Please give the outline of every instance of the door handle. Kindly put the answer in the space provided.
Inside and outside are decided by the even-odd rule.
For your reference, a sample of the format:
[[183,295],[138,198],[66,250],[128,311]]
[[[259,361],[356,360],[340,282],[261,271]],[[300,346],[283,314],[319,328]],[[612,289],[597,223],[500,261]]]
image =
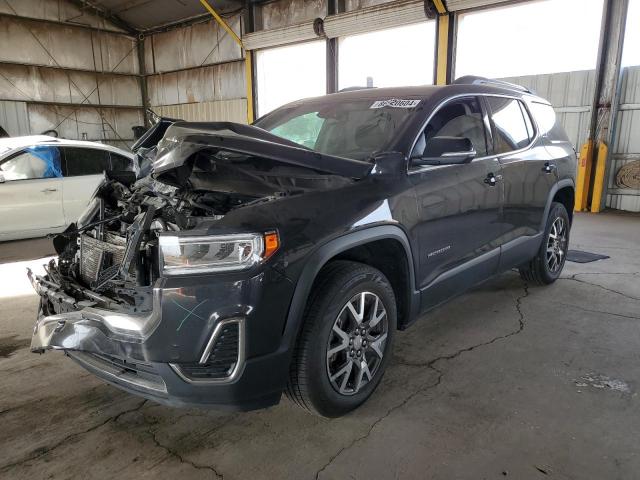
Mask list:
[[494,173],[490,173],[484,178],[484,183],[490,186],[494,186],[498,183],[497,182],[501,177],[501,175],[496,176]]
[[55,192],[58,190],[55,188],[47,188],[41,191],[43,193],[50,193]]
[[545,162],[544,166],[542,169],[543,172],[548,174],[552,173],[552,172],[556,167],[555,165],[549,162]]

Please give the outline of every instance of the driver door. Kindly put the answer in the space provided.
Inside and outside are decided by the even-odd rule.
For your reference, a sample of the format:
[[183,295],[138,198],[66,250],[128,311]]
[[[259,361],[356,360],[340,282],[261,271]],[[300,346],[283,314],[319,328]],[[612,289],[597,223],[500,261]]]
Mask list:
[[60,165],[60,154],[56,146],[38,146],[26,149],[0,162],[0,174],[4,180],[0,185],[0,240],[38,237],[63,228],[65,224],[62,203],[63,180]]
[[422,308],[428,309],[467,289],[495,273],[499,263],[499,246],[497,242],[501,233],[501,212],[503,197],[501,168],[497,159],[489,154],[488,146],[491,141],[488,117],[483,105],[476,96],[451,99],[438,109],[428,122],[413,148],[411,157],[432,157],[441,155],[432,151],[437,142],[430,140],[436,137],[460,137],[469,139],[476,153],[474,158],[462,164],[420,166],[416,160],[409,167],[409,177],[414,186],[418,207],[418,222],[412,234],[420,250],[417,268],[417,280],[422,293]]

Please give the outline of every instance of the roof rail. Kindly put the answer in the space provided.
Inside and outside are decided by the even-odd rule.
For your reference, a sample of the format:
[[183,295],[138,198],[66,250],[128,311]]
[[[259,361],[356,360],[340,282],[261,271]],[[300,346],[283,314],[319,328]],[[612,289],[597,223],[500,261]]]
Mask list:
[[367,86],[351,86],[349,87],[343,88],[339,90],[338,89],[338,93],[354,91],[370,89],[377,88],[372,86],[371,87]]
[[457,84],[488,85],[492,85],[533,94],[533,92],[529,88],[519,85],[513,83],[507,82],[501,80],[491,79],[484,77],[469,75],[458,78],[452,84]]

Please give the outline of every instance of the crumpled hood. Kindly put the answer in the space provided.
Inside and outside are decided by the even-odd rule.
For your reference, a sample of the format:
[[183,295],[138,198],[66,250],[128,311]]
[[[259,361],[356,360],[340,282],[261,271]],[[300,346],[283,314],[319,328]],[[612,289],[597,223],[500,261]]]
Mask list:
[[157,177],[181,166],[194,154],[202,150],[211,150],[214,154],[222,151],[264,158],[290,165],[312,169],[320,172],[358,179],[368,175],[373,167],[372,163],[319,153],[272,134],[258,127],[230,122],[212,122],[208,123],[188,122],[176,122],[168,128],[158,147],[153,166],[153,175]]

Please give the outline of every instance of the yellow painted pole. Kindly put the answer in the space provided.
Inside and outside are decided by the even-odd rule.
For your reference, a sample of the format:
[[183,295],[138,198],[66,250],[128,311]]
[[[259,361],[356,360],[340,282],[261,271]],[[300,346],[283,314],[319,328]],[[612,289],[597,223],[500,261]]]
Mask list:
[[593,213],[599,213],[601,209],[602,198],[605,186],[605,175],[608,152],[608,147],[605,142],[600,142],[598,145],[598,151],[595,170],[591,207],[590,211]]
[[209,3],[207,0],[200,0],[200,2],[205,8],[214,18],[219,25],[227,31],[227,32],[241,48],[245,55],[245,78],[247,102],[247,119],[248,123],[252,123],[254,119],[253,102],[253,78],[251,52],[246,50],[241,39],[228,24],[215,10]]
[[578,163],[576,186],[575,211],[585,211],[587,207],[592,166],[593,150],[593,140],[589,139],[585,143],[581,148]]
[[252,52],[245,49],[245,81],[246,85],[247,107],[247,118],[249,125],[253,122],[255,118],[254,108],[253,93],[253,80],[252,57]]
[[229,34],[236,42],[243,49],[243,45],[241,40],[235,32],[231,28],[223,18],[218,15],[218,14],[208,2],[207,0],[200,0],[201,4],[205,7],[214,18]]
[[436,85],[446,85],[448,50],[449,14],[443,14],[438,16],[438,48],[436,60]]
[[434,5],[439,14],[443,14],[447,12],[446,8],[442,0],[433,0]]

